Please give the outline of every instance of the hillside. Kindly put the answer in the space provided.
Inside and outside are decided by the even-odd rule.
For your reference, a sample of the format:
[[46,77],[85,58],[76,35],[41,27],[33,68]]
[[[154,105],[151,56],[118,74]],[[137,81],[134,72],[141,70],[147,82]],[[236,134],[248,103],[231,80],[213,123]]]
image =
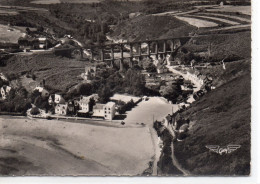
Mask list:
[[67,58],[63,58],[55,56],[51,54],[33,54],[35,55],[21,56],[17,55],[12,57],[8,59],[6,63],[7,63],[5,67],[0,67],[0,72],[2,72],[8,76],[16,76],[13,78],[18,78],[28,73],[36,75],[36,81],[40,81],[45,78],[46,85],[57,91],[67,91],[71,87],[77,84],[82,80],[80,74],[84,72],[84,67],[85,69],[86,62],[74,60]]
[[185,22],[181,21],[174,17],[164,16],[159,16],[148,15],[144,16],[139,16],[135,18],[125,21],[116,26],[111,35],[113,38],[118,39],[125,39],[131,41],[144,40],[149,38],[150,39],[158,39],[176,37],[187,36],[191,31],[195,29],[196,28],[192,26],[185,23]]
[[[215,78],[219,83],[223,83],[223,78],[228,78],[224,80],[227,82],[214,90],[208,93],[199,100],[194,103],[189,109],[182,113],[182,116],[191,119],[191,125],[188,133],[188,137],[182,142],[175,142],[175,154],[181,165],[195,175],[197,174],[210,175],[250,175],[250,136],[251,92],[250,60],[235,62],[227,66],[227,70],[225,72],[221,72],[219,78]],[[241,145],[241,148],[229,154],[220,155],[210,151],[204,146],[209,145],[227,146],[229,144],[234,144]],[[231,75],[236,77],[228,79]]]

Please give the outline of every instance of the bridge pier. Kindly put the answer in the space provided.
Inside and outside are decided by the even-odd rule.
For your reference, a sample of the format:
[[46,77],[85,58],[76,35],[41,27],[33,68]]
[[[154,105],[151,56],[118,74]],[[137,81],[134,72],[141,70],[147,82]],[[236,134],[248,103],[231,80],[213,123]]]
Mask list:
[[158,41],[156,41],[155,48],[156,59],[158,59],[158,51],[159,53],[158,46]]
[[149,58],[151,53],[150,46],[150,42],[147,42],[147,52]]
[[113,69],[114,65],[114,48],[115,47],[111,46],[111,66]]
[[124,70],[123,69],[123,59],[124,61],[123,52],[123,46],[124,45],[120,44],[120,52],[121,56],[120,61],[120,71]]
[[101,48],[101,61],[104,62],[104,50],[105,49]]
[[133,66],[133,46],[134,45],[130,44],[130,62],[129,65],[131,69]]

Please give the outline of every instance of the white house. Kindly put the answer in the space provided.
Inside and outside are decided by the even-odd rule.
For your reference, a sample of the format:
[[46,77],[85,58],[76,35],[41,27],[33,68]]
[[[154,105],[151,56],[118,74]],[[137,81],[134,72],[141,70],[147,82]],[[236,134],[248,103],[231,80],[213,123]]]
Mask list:
[[98,117],[102,117],[107,120],[112,120],[114,118],[115,114],[115,103],[113,102],[109,102],[106,104],[101,104],[97,103],[93,108],[93,116]]
[[78,100],[79,104],[79,110],[80,108],[79,112],[84,113],[90,112],[89,111],[89,104],[90,98],[85,96],[81,96],[79,102]]
[[37,86],[34,90],[34,91],[37,90],[40,92],[42,97],[48,97],[49,96],[49,92],[45,89],[43,87]]
[[103,104],[97,103],[93,108],[93,116],[98,117],[104,117],[104,108],[105,104]]
[[55,103],[56,104],[65,104],[65,102],[64,98],[60,95],[58,94],[53,94],[55,95],[50,95],[48,101],[49,104],[51,105]]
[[57,104],[55,107],[55,114],[62,115],[66,115],[67,113],[67,106],[68,108],[67,104]]
[[6,99],[7,98],[7,94],[10,92],[11,88],[12,87],[8,86],[4,85],[5,86],[2,86],[0,90],[1,92],[2,99]]
[[108,120],[112,120],[114,118],[115,114],[115,103],[113,102],[108,102],[104,107],[104,119]]

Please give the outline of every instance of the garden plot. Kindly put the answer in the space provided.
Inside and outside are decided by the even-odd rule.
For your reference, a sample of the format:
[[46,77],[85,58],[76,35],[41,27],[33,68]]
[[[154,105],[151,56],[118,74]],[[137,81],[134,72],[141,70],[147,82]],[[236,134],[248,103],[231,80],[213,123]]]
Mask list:
[[241,21],[249,23],[251,23],[251,20],[249,19],[236,16],[222,14],[220,13],[201,13],[198,15],[203,15],[211,17],[213,17],[226,18],[231,19],[237,21],[235,20],[240,21]]
[[208,19],[213,21],[217,21],[232,25],[238,25],[241,23],[233,21],[221,18],[213,17],[209,16],[195,15],[191,15],[194,16],[196,18],[203,18]]
[[199,19],[195,18],[188,17],[176,16],[174,16],[180,20],[184,21],[193,26],[195,26],[199,28],[212,27],[217,27],[218,25],[218,24],[213,22]]

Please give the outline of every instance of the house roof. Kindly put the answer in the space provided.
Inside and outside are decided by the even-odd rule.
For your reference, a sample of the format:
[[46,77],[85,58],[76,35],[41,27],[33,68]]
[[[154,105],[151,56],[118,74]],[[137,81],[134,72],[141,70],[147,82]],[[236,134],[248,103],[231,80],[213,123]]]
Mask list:
[[106,105],[106,106],[111,107],[115,105],[115,102],[108,102]]
[[95,109],[104,109],[102,108],[106,105],[104,104],[102,104],[98,103],[92,108]]

